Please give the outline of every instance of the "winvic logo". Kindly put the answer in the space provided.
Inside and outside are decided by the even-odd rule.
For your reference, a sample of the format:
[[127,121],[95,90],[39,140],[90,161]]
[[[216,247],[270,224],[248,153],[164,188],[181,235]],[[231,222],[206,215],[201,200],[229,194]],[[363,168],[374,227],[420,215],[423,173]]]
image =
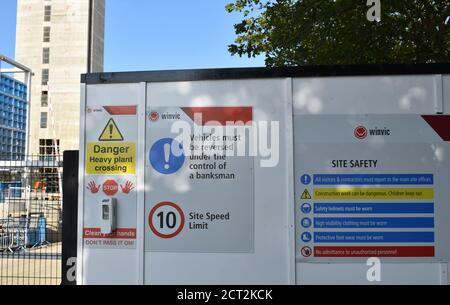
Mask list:
[[149,118],[151,121],[155,122],[159,120],[159,113],[154,111],[150,113]]
[[88,114],[95,113],[99,113],[103,112],[103,109],[99,108],[94,109],[90,107],[89,106],[86,110],[86,111]]
[[370,136],[390,136],[391,134],[391,130],[385,127],[384,128],[380,128],[376,127],[372,129],[367,129],[364,125],[363,127],[362,125],[355,128],[354,133],[355,137],[359,139],[365,139]]
[[181,114],[177,112],[173,113],[159,113],[155,111],[152,111],[149,116],[150,121],[155,122],[161,119],[162,120],[170,120],[174,121],[181,120]]

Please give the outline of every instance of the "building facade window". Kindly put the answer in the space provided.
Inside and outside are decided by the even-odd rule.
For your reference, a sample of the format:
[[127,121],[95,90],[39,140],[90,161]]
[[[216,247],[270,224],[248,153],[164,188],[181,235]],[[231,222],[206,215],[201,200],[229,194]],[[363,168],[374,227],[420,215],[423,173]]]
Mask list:
[[46,5],[44,8],[44,21],[46,22],[50,22],[51,20],[51,7],[50,5]]
[[44,26],[43,41],[44,42],[50,42],[50,27],[46,26],[45,28]]
[[42,91],[41,96],[41,107],[48,107],[48,91]]
[[48,85],[49,77],[49,69],[43,69],[42,72],[42,85]]
[[45,129],[48,127],[48,113],[46,112],[41,112],[40,123],[40,128]]
[[60,140],[59,139],[55,140],[49,139],[40,139],[39,142],[39,154],[42,156],[55,156],[59,155]]
[[49,64],[50,62],[50,48],[46,47],[47,48],[43,48],[43,64]]
[[[39,168],[40,178],[40,183],[45,189],[46,193],[59,193],[59,177],[58,168],[52,167],[47,168]],[[39,159],[42,161],[54,161],[59,160],[60,148],[60,140],[46,139],[39,139]]]

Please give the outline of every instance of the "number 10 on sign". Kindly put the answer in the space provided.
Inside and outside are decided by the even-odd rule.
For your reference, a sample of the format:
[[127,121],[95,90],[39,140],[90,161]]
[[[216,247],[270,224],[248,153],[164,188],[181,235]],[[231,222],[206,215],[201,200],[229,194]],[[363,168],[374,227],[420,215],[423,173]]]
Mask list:
[[174,238],[179,235],[182,231],[184,227],[185,221],[185,217],[183,211],[177,204],[170,202],[162,202],[153,207],[148,217],[148,221],[150,228],[155,235],[161,238],[166,239]]

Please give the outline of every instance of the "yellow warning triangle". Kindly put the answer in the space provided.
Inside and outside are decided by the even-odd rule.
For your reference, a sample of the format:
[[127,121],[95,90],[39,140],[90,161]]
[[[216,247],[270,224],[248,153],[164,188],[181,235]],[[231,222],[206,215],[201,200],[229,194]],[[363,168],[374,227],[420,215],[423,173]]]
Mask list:
[[302,200],[307,200],[312,199],[312,198],[308,190],[306,189],[305,189],[301,197]]
[[104,129],[99,138],[99,141],[123,141],[124,139],[117,125],[113,119],[111,118]]

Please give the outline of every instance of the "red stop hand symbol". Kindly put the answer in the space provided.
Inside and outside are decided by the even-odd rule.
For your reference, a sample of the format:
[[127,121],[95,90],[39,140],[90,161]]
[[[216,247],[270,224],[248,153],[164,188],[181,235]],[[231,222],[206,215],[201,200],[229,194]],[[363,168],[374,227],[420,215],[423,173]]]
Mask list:
[[96,185],[95,181],[92,181],[88,184],[87,189],[93,194],[95,194],[99,192],[100,188],[101,185]]
[[135,190],[135,188],[132,182],[128,181],[127,181],[125,185],[125,186],[120,185],[121,188],[123,193],[125,194],[129,194],[134,188]]

